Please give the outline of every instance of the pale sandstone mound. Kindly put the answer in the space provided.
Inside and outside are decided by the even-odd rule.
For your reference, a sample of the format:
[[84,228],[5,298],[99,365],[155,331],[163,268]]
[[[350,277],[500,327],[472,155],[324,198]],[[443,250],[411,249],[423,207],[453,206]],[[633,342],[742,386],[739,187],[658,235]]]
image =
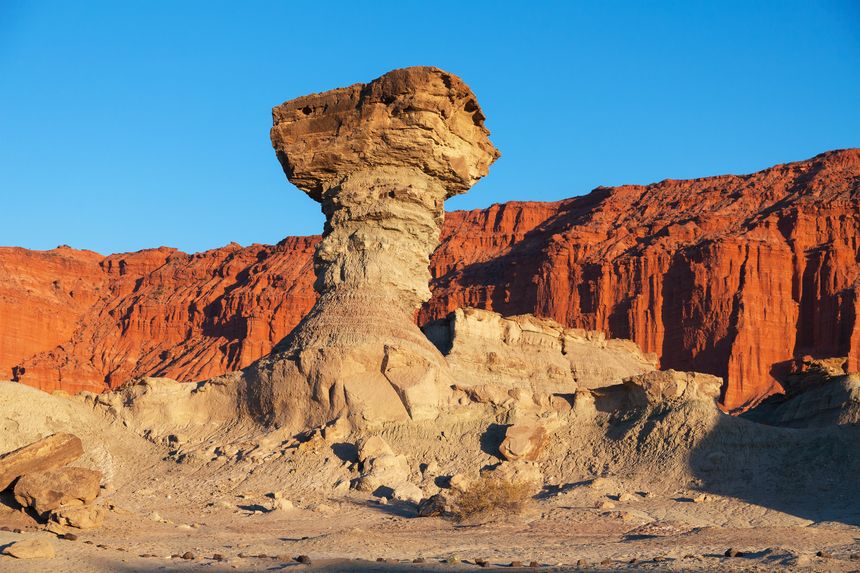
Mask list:
[[578,387],[594,388],[612,385],[627,377],[656,370],[656,356],[643,354],[634,342],[619,339],[607,340],[604,333],[567,328],[552,320],[526,315],[506,317],[494,312],[464,307],[451,313],[447,318],[426,325],[423,329],[428,338],[443,352],[452,368],[457,385],[464,389],[490,384],[502,392],[519,387],[537,394],[572,394]]
[[429,299],[429,258],[439,240],[444,213],[443,200],[466,191],[483,176],[499,154],[490,142],[476,98],[459,78],[435,68],[419,67],[395,70],[371,82],[292,100],[273,109],[272,143],[290,181],[321,203],[326,220],[323,238],[315,256],[316,290],[321,296],[307,316],[270,355],[245,370],[251,412],[263,420],[297,428],[320,424],[344,414],[357,425],[434,417],[448,387],[444,358],[415,325],[414,317],[422,303]]

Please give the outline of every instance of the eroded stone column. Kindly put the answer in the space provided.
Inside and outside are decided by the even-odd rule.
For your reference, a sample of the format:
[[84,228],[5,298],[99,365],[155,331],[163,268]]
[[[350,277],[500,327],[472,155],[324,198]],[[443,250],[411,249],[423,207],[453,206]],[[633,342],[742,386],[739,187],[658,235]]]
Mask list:
[[320,424],[338,416],[348,416],[357,424],[432,417],[438,407],[445,369],[444,359],[415,325],[415,312],[429,297],[429,257],[438,244],[445,199],[468,190],[500,155],[490,142],[476,98],[460,78],[434,68],[418,67],[395,70],[371,82],[295,99],[274,108],[271,139],[288,179],[322,205],[326,220],[323,238],[315,257],[316,288],[321,297],[307,316],[272,354],[247,370],[251,401],[257,413],[268,420],[296,426]]

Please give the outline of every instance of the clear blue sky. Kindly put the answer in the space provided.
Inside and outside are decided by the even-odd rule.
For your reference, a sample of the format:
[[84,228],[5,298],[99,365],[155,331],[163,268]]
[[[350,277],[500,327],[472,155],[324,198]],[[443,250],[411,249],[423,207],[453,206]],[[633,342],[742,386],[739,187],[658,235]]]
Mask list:
[[193,252],[229,243],[275,242],[287,235],[318,233],[323,222],[317,205],[286,181],[268,141],[271,106],[297,96],[372,79],[393,68],[432,64],[460,75],[478,95],[502,158],[470,193],[449,201],[448,209],[475,208],[509,200],[553,200],[586,193],[595,186],[749,172],[835,148],[860,146],[860,1],[497,2],[281,2],[157,1],[65,2],[0,0],[0,244],[43,249],[65,244],[106,253],[166,245]]

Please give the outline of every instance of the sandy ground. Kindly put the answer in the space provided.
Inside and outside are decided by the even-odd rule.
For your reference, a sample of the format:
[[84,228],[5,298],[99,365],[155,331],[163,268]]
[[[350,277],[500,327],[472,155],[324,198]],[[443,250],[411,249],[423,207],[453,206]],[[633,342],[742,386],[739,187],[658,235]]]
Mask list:
[[[603,498],[583,485],[537,499],[527,513],[477,525],[464,525],[441,518],[418,518],[412,505],[402,501],[381,505],[375,497],[358,494],[290,510],[266,510],[266,500],[219,494],[219,500],[197,505],[184,499],[118,493],[107,496],[113,508],[104,529],[78,533],[77,541],[64,540],[44,531],[28,516],[8,508],[0,514],[0,525],[21,529],[23,533],[0,532],[0,546],[31,535],[49,538],[57,551],[56,559],[20,561],[0,556],[0,569],[7,571],[142,571],[169,570],[250,571],[254,570],[365,571],[425,570],[430,571],[477,569],[475,559],[486,559],[492,567],[510,567],[511,561],[536,562],[546,570],[573,570],[586,567],[593,570],[781,570],[788,567],[822,571],[860,571],[860,527],[838,522],[814,522],[726,497],[698,503],[686,497],[641,497],[608,510],[595,508],[593,500]],[[300,555],[311,556],[312,565],[298,564],[292,559]],[[742,552],[742,557],[724,557],[728,548]],[[415,558],[425,558],[426,564],[411,564]],[[714,525],[692,526],[690,522],[706,522]],[[180,558],[189,551],[194,559]],[[755,525],[767,522],[783,525]]]
[[[765,427],[719,414],[711,405],[695,404],[619,417],[571,412],[556,430],[540,464],[545,486],[524,513],[470,525],[439,517],[417,518],[414,504],[403,501],[380,502],[379,496],[336,486],[357,476],[353,436],[343,442],[273,440],[271,434],[239,436],[208,433],[179,446],[153,437],[151,429],[128,427],[80,400],[69,400],[0,382],[0,449],[8,450],[51,432],[74,431],[83,438],[86,453],[79,463],[101,468],[111,480],[97,502],[110,509],[105,525],[97,530],[75,530],[76,540],[61,539],[18,508],[7,492],[0,500],[0,530],[0,546],[34,536],[50,540],[57,553],[53,559],[24,561],[0,555],[0,570],[55,573],[195,570],[216,571],[452,571],[481,569],[476,560],[487,560],[489,568],[510,568],[512,561],[533,562],[542,570],[651,571],[781,571],[787,569],[843,572],[860,571],[860,502],[856,493],[860,460],[860,427],[808,431]],[[450,474],[471,472],[495,463],[500,425],[478,415],[387,429],[380,435],[409,458],[413,479],[429,496]],[[279,492],[294,508],[271,509],[273,492]],[[310,565],[293,560],[302,554],[311,557]],[[730,548],[742,555],[725,557]]]

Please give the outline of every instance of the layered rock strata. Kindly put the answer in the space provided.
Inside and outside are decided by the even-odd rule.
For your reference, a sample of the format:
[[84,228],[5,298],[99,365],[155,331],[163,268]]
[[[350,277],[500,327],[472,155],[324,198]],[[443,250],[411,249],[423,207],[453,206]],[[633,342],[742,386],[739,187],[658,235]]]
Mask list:
[[[423,325],[447,316],[454,309],[471,306],[511,315],[530,313],[552,318],[567,327],[606,332],[609,338],[628,338],[659,358],[660,367],[707,372],[724,378],[721,400],[724,408],[740,412],[781,391],[795,359],[839,357],[844,372],[860,371],[860,149],[827,152],[810,160],[781,165],[753,174],[596,189],[591,194],[554,203],[508,203],[474,211],[449,213],[442,228],[442,243],[430,257],[432,298],[422,306],[418,321]],[[152,375],[194,381],[250,365],[286,336],[314,304],[312,256],[318,237],[292,237],[275,246],[228,247],[191,255],[164,248],[106,257],[66,248],[45,252],[0,247],[0,379],[11,377],[46,390],[106,390],[137,376]]]
[[429,258],[439,241],[444,214],[443,200],[466,191],[483,176],[499,154],[490,142],[476,98],[459,78],[435,68],[407,68],[390,72],[374,81],[288,101],[273,110],[272,144],[289,180],[321,204],[327,222],[314,258],[315,289],[320,296],[312,309],[273,353],[244,372],[252,413],[266,421],[298,427],[322,423],[345,414],[356,424],[434,417],[447,384],[445,360],[414,323],[415,314],[430,297]]

